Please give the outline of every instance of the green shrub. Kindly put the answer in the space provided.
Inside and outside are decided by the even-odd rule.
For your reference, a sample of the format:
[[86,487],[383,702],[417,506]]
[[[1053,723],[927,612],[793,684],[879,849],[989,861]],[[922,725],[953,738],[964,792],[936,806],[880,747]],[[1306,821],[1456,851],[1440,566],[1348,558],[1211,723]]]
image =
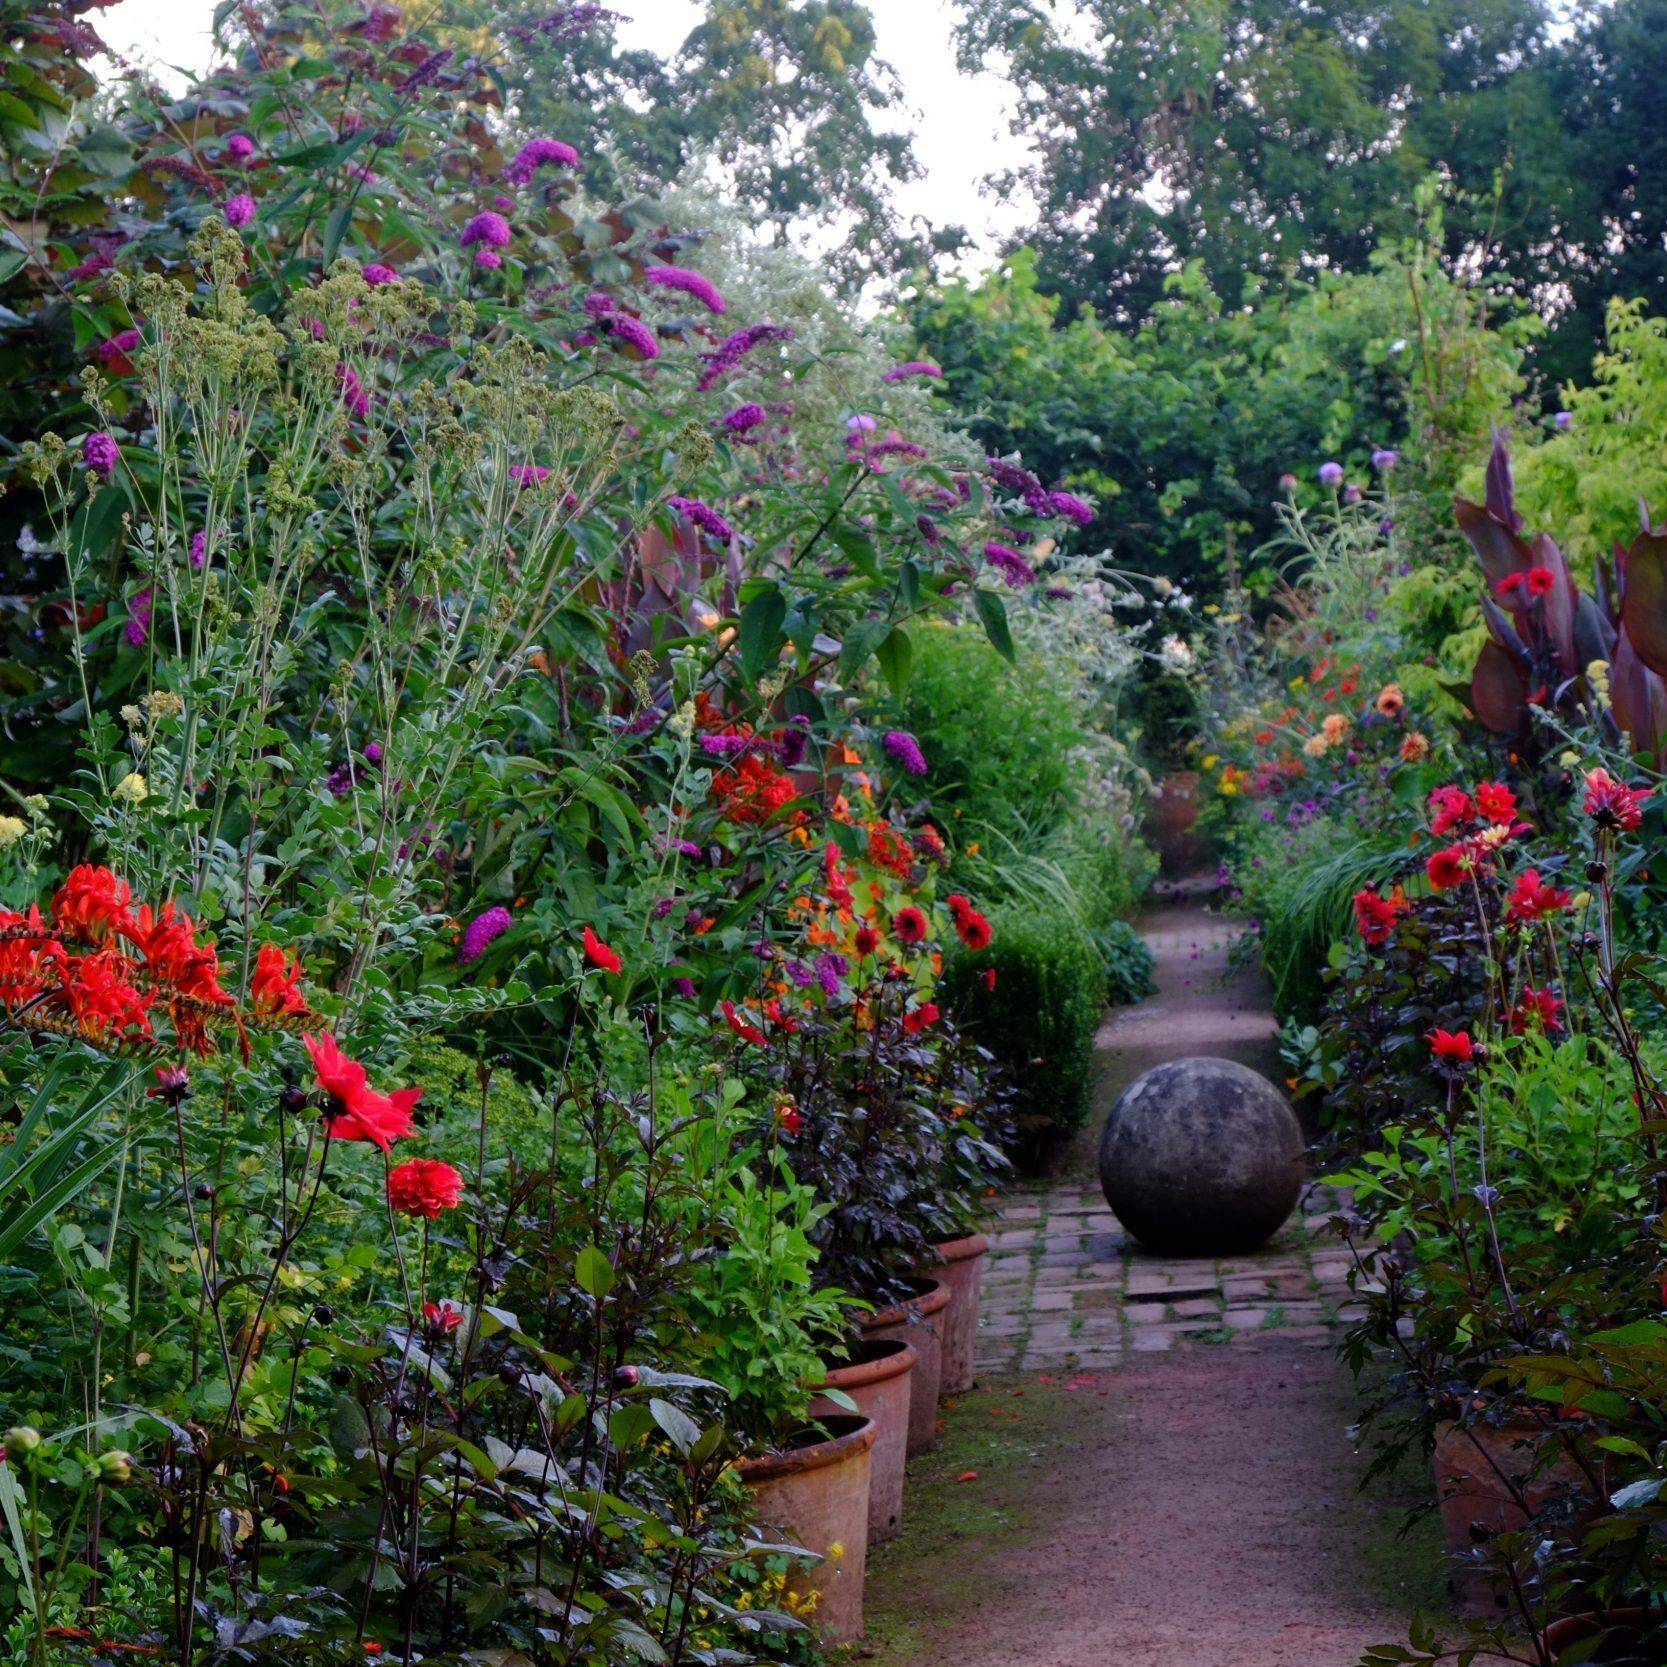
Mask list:
[[1106,969],[1095,943],[1067,911],[1046,907],[1000,910],[992,917],[993,945],[985,952],[957,957],[946,969],[945,986],[969,1034],[996,1057],[1012,1078],[1016,1089],[1015,1120],[1023,1157],[1033,1161],[1077,1129],[1086,1117],[1093,1072],[1093,1040],[1105,1005]]
[[1105,970],[1107,999],[1114,1005],[1127,1005],[1142,1000],[1154,990],[1154,958],[1151,950],[1127,921],[1117,918],[1091,935]]

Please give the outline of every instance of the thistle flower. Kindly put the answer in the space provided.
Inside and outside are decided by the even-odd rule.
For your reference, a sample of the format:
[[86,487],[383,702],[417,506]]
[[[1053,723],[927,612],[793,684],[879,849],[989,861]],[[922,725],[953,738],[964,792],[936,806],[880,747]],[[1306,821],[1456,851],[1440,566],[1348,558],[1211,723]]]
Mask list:
[[1373,452],[1371,460],[1374,468],[1381,473],[1387,473],[1393,470],[1399,462],[1399,455],[1397,451],[1389,448],[1380,448]]
[[227,200],[224,209],[225,222],[234,229],[240,229],[248,225],[254,218],[256,209],[255,201],[251,195],[245,192],[239,192]]
[[1572,411],[1561,410],[1554,414],[1553,423],[1556,429],[1560,431],[1567,431],[1572,427],[1573,419]]
[[927,774],[926,760],[915,736],[908,731],[895,730],[886,732],[882,738],[882,746],[885,752],[910,775],[919,777]]
[[458,960],[460,965],[468,965],[480,958],[489,946],[512,925],[512,917],[508,908],[500,905],[489,908],[475,918],[464,931],[459,947]]
[[699,302],[715,315],[727,313],[727,303],[712,281],[700,273],[688,269],[669,266],[649,268],[644,275],[644,282],[651,286],[679,291]]
[[1340,462],[1326,461],[1319,466],[1318,478],[1321,485],[1331,490],[1341,486],[1344,479],[1344,469]]

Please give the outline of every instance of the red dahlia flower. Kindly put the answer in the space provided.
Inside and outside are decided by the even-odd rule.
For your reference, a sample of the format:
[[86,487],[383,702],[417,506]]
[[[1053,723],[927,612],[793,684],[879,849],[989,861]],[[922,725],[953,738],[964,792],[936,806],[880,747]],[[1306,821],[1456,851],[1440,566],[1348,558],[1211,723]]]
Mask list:
[[938,1022],[941,1016],[940,1010],[935,1003],[927,1002],[905,1015],[902,1021],[903,1031],[909,1035],[916,1035],[922,1030]]
[[1492,824],[1509,826],[1515,822],[1518,801],[1515,792],[1503,783],[1495,782],[1479,783],[1475,791],[1475,809],[1484,820]]
[[871,926],[865,925],[857,928],[854,935],[853,944],[856,954],[860,957],[870,956],[876,953],[880,944],[880,934]]
[[1383,897],[1374,886],[1369,886],[1354,895],[1353,904],[1356,925],[1360,936],[1365,943],[1375,947],[1387,942],[1399,917],[1406,911],[1408,904],[1398,887],[1391,897]]
[[422,1318],[424,1327],[437,1337],[449,1336],[461,1326],[463,1319],[462,1311],[448,1299],[437,1302],[429,1301],[422,1305]]
[[735,1005],[731,1000],[725,999],[721,1004],[724,1017],[730,1029],[745,1042],[761,1047],[768,1047],[768,1041],[762,1031],[741,1017]]
[[1434,853],[1427,861],[1426,871],[1429,882],[1435,891],[1450,889],[1462,883],[1471,868],[1472,858],[1462,847],[1454,846]]
[[592,966],[611,974],[620,974],[623,970],[623,962],[620,956],[598,937],[593,928],[587,925],[583,933],[583,948],[586,961]]
[[445,1212],[457,1208],[462,1199],[464,1188],[463,1178],[457,1169],[443,1161],[419,1158],[406,1161],[392,1168],[387,1175],[387,1196],[393,1209],[407,1215],[435,1219]]
[[413,1133],[412,1110],[421,1098],[422,1089],[406,1088],[387,1096],[370,1088],[364,1066],[344,1055],[332,1034],[305,1037],[319,1087],[327,1095],[327,1130],[333,1140],[370,1142],[386,1153],[396,1141]]
[[1543,566],[1534,566],[1529,569],[1525,578],[1525,583],[1528,594],[1534,598],[1544,597],[1555,588],[1555,576],[1551,570]]
[[1552,1032],[1561,1029],[1561,1013],[1566,1003],[1549,987],[1539,989],[1525,985],[1510,1013],[1510,1027],[1513,1033],[1522,1034],[1532,1031]]
[[1474,1046],[1467,1031],[1450,1032],[1436,1027],[1427,1036],[1432,1054],[1436,1060],[1452,1065],[1470,1064],[1474,1056]]
[[925,914],[917,907],[911,905],[900,908],[893,917],[892,926],[900,942],[909,946],[918,945],[929,936],[929,926]]
[[1651,797],[1648,789],[1630,787],[1617,781],[1602,767],[1589,771],[1585,778],[1587,791],[1584,802],[1584,811],[1598,827],[1631,832],[1641,825],[1642,807]]
[[1474,820],[1477,814],[1477,807],[1468,794],[1454,784],[1437,787],[1429,796],[1429,802],[1432,807],[1431,832],[1439,837]]
[[1509,923],[1518,924],[1542,920],[1563,912],[1571,904],[1572,894],[1569,890],[1560,890],[1543,882],[1536,869],[1528,869],[1518,875],[1509,897],[1506,918]]

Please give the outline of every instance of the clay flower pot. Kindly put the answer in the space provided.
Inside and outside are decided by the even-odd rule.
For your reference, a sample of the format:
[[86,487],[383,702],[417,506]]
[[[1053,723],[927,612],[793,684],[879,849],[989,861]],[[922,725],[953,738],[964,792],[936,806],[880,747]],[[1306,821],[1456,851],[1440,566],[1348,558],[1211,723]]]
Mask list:
[[942,1328],[942,1366],[940,1395],[962,1394],[973,1387],[982,1275],[988,1242],[984,1235],[975,1233],[933,1244],[934,1260],[922,1271],[950,1288],[950,1300]]
[[[915,1349],[900,1339],[864,1340],[854,1348],[852,1361],[829,1370],[822,1387],[841,1390],[876,1427],[872,1451],[868,1519],[869,1544],[879,1544],[900,1532],[912,1386],[918,1359]],[[835,1417],[844,1409],[824,1398],[816,1398],[809,1409],[812,1416],[826,1420]]]
[[1535,1457],[1547,1434],[1543,1425],[1526,1418],[1511,1420],[1496,1428],[1482,1423],[1465,1428],[1450,1422],[1440,1424],[1432,1457],[1446,1552],[1457,1561],[1452,1581],[1466,1613],[1489,1616],[1500,1609],[1500,1597],[1485,1568],[1463,1561],[1478,1543],[1475,1529],[1490,1535],[1521,1530],[1528,1521],[1517,1494],[1526,1501],[1529,1513],[1537,1513],[1550,1501],[1573,1490],[1588,1491],[1584,1476],[1566,1452],[1535,1469]]
[[911,1390],[907,1455],[912,1457],[936,1446],[935,1421],[942,1376],[944,1320],[952,1296],[948,1285],[937,1279],[916,1277],[903,1281],[910,1293],[904,1301],[875,1313],[862,1327],[866,1341],[899,1340],[912,1345],[918,1357]]
[[822,1420],[823,1429],[807,1429],[782,1451],[742,1460],[738,1472],[753,1494],[753,1516],[760,1527],[823,1558],[819,1565],[793,1573],[788,1589],[801,1597],[815,1596],[812,1626],[825,1644],[852,1642],[862,1637],[871,1458],[876,1432],[873,1422],[859,1415],[837,1414]]
[[1645,1659],[1644,1648],[1652,1644],[1657,1652],[1667,1640],[1667,1621],[1659,1616],[1652,1618],[1643,1607],[1627,1606],[1606,1611],[1575,1614],[1553,1621],[1544,1633],[1544,1641],[1554,1660],[1572,1646],[1596,1639],[1602,1640],[1596,1652],[1584,1658],[1594,1663]]

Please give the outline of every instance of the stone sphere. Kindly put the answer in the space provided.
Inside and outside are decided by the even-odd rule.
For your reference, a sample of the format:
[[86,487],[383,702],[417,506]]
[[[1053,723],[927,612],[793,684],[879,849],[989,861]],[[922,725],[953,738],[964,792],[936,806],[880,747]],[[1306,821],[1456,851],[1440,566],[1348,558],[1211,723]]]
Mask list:
[[1260,1074],[1230,1060],[1196,1056],[1159,1065],[1129,1084],[1110,1110],[1100,1139],[1099,1174],[1106,1199],[1125,1228],[1148,1249],[1171,1255],[1216,1256],[1249,1252],[1264,1243],[1288,1218],[1300,1194],[1305,1174],[1304,1139],[1298,1119],[1284,1096]]

